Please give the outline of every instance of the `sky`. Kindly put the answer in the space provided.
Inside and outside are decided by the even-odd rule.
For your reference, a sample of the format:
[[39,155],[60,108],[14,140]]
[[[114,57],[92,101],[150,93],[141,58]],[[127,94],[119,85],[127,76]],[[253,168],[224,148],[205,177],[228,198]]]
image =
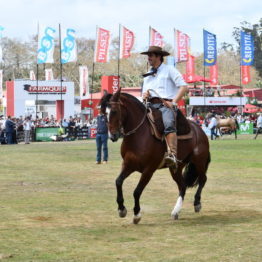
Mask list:
[[110,0],[0,0],[0,26],[4,26],[3,36],[19,39],[23,41],[28,41],[29,37],[37,33],[37,23],[42,24],[58,28],[59,22],[62,27],[70,27],[75,29],[78,37],[84,37],[90,39],[95,39],[97,26],[109,30],[112,38],[118,37],[119,25],[120,23],[135,33],[136,38],[135,45],[136,51],[143,51],[147,50],[149,39],[149,26],[151,26],[164,36],[164,40],[169,44],[174,46],[174,37],[173,30],[175,28],[187,34],[191,37],[191,50],[193,54],[203,52],[203,36],[202,32],[204,28],[215,35],[216,33],[218,48],[222,42],[235,44],[232,34],[234,27],[240,27],[240,22],[246,21],[252,24],[257,23],[262,16],[262,0],[218,0],[216,1],[206,0]]

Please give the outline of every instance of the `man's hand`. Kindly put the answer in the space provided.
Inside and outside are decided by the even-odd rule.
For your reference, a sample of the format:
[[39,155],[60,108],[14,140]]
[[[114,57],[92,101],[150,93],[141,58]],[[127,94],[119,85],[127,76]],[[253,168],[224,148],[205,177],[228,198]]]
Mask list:
[[143,100],[147,100],[150,96],[150,95],[149,91],[147,91],[143,93]]
[[178,104],[176,103],[172,101],[173,102],[167,101],[166,100],[166,104],[167,104],[169,108],[172,108]]

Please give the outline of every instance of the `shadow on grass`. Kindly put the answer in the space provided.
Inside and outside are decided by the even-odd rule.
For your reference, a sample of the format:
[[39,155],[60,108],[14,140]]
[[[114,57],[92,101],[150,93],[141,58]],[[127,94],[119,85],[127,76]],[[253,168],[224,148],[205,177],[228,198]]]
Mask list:
[[204,213],[203,215],[199,214],[193,214],[189,217],[184,217],[182,213],[180,217],[180,219],[181,223],[185,226],[192,226],[192,224],[201,225],[215,225],[224,224],[222,225],[229,224],[227,225],[234,224],[248,223],[252,224],[257,220],[261,220],[262,214],[262,213],[257,211],[246,209],[248,210],[237,210],[217,211],[213,211],[208,214]]

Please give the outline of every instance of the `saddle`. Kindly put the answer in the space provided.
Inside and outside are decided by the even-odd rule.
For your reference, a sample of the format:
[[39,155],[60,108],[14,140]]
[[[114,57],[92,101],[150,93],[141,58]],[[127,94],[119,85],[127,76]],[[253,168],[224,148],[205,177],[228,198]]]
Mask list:
[[[164,126],[162,118],[162,112],[150,106],[149,105],[148,110],[147,117],[149,121],[151,128],[151,132],[153,136],[159,140],[164,141],[165,137],[164,136]],[[190,139],[194,136],[193,135],[191,128],[188,121],[179,109],[177,109],[176,114],[176,118],[177,138],[179,140],[185,140]]]

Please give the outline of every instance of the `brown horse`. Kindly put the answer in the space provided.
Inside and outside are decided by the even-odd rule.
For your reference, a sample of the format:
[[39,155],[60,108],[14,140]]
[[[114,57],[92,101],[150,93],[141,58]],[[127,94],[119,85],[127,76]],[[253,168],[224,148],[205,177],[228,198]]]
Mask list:
[[226,131],[234,132],[235,136],[235,139],[237,139],[237,130],[239,129],[239,125],[237,120],[233,118],[228,118],[222,119],[217,117],[217,123],[216,128],[220,131],[221,137],[223,134],[223,130]]
[[[134,191],[134,214],[133,223],[137,224],[141,220],[140,205],[140,197],[144,189],[150,180],[153,174],[160,166],[164,158],[165,153],[167,150],[165,142],[157,139],[152,135],[148,118],[146,117],[147,111],[146,106],[133,96],[125,93],[121,93],[121,89],[114,94],[105,94],[100,103],[103,111],[108,106],[110,107],[109,120],[109,125],[110,137],[113,142],[118,140],[122,132],[123,140],[121,147],[122,163],[122,170],[116,180],[118,211],[120,217],[126,217],[127,211],[124,202],[122,187],[124,180],[132,173],[136,171],[140,172],[141,176],[137,186]],[[194,200],[195,212],[199,212],[201,208],[201,193],[207,179],[206,174],[210,159],[209,144],[206,135],[198,125],[190,121],[189,122],[183,117],[186,122],[191,128],[193,135],[192,139],[182,140],[178,140],[178,155],[179,163],[177,169],[169,167],[170,172],[179,189],[179,196],[171,214],[174,219],[177,219],[182,206],[187,187],[192,187],[198,184],[198,188]]]

